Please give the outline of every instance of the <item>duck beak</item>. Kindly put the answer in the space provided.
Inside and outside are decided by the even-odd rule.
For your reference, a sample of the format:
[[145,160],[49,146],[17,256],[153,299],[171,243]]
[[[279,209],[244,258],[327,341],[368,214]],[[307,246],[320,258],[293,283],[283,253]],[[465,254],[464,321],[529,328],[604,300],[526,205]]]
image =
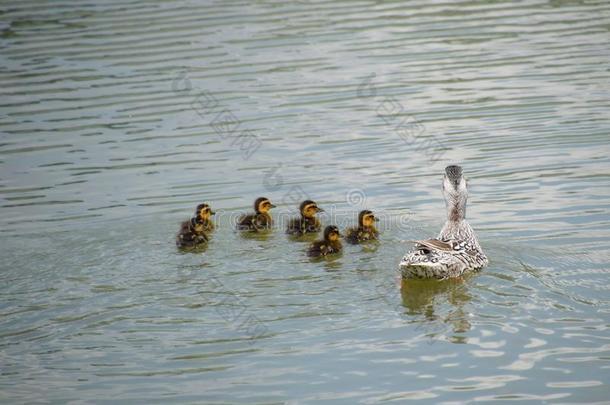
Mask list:
[[214,215],[217,213],[214,211],[210,211],[210,215]]
[[374,216],[374,221],[377,222],[379,222],[379,218],[375,217]]
[[325,212],[325,210],[319,207],[316,207],[316,212]]
[[270,204],[270,208],[276,208],[277,206],[273,204]]

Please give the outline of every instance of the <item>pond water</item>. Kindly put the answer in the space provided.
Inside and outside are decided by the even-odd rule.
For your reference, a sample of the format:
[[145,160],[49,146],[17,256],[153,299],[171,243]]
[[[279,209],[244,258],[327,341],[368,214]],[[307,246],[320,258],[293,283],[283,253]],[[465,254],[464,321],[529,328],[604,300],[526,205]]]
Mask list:
[[[521,403],[600,403],[610,398],[610,161],[610,4],[605,1],[257,1],[22,1],[0,3],[0,403],[134,403],[267,404],[420,402],[439,403],[514,401]],[[396,266],[412,239],[436,235],[445,218],[440,186],[444,166],[462,163],[470,186],[468,217],[491,261],[489,268],[462,280],[400,283]],[[288,239],[281,227],[306,195],[327,210],[322,222],[351,225],[356,212],[366,207],[381,215],[382,238],[378,245],[346,247],[342,256],[316,262],[305,257],[306,241]],[[179,224],[204,200],[216,209],[217,230],[206,248],[188,253],[178,252],[173,242]],[[239,235],[232,224],[262,194],[275,202],[276,229],[266,235]]]

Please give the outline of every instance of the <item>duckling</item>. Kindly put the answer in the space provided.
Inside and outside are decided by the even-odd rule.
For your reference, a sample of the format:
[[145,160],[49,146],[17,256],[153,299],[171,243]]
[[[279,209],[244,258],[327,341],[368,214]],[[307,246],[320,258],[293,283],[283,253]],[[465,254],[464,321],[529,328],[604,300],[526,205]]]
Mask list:
[[213,231],[215,227],[213,222],[210,217],[215,214],[215,213],[208,204],[202,203],[197,206],[195,212],[195,217],[198,217],[201,221],[202,226],[203,224],[203,232],[209,232]]
[[468,197],[467,184],[462,174],[462,169],[459,165],[446,166],[442,187],[447,209],[447,219],[437,238],[415,241],[415,249],[404,256],[399,266],[402,273],[403,279],[418,278],[433,278],[442,279],[461,276],[466,273],[485,267],[489,262],[478,241],[476,234],[465,218],[467,198]]
[[357,244],[364,241],[377,240],[379,233],[375,226],[375,222],[380,221],[377,217],[376,218],[371,210],[362,210],[358,216],[358,226],[347,230],[346,235],[346,240],[352,244]]
[[195,215],[189,220],[185,221],[181,224],[180,229],[176,237],[176,243],[178,247],[186,248],[195,246],[207,242],[209,238],[206,232],[210,232],[215,228],[211,218],[215,213],[208,204],[203,203],[196,206]]
[[207,243],[209,239],[208,235],[203,230],[205,225],[201,219],[197,217],[194,217],[189,220],[182,223],[181,228],[176,237],[176,245],[180,248],[191,248],[204,243]]
[[332,225],[325,227],[324,234],[324,240],[314,241],[308,250],[308,256],[313,257],[318,257],[325,256],[331,254],[340,253],[342,250],[342,245],[339,239],[342,236],[339,231],[338,227]]
[[306,200],[301,203],[299,208],[301,217],[299,218],[294,218],[289,221],[287,228],[286,233],[293,235],[302,235],[306,233],[313,233],[318,232],[321,228],[321,224],[319,220],[315,215],[319,212],[323,212],[324,210],[318,207],[314,201],[310,200]]
[[260,197],[255,200],[254,205],[255,213],[241,216],[238,221],[237,228],[239,230],[249,230],[255,232],[272,228],[273,222],[269,210],[276,207],[267,197]]

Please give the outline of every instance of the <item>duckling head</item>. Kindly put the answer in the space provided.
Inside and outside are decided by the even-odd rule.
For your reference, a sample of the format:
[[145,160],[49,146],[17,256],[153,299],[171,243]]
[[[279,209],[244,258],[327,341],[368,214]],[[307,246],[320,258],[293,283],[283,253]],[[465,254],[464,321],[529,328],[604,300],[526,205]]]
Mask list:
[[210,217],[215,214],[215,213],[208,204],[204,203],[198,205],[195,211],[195,216],[203,221],[209,221]]
[[448,218],[451,220],[456,221],[464,219],[465,215],[467,198],[468,194],[466,180],[464,179],[461,166],[453,165],[446,167],[443,182],[443,192],[448,212]]
[[254,209],[256,213],[260,213],[265,214],[269,212],[269,210],[276,207],[276,205],[272,204],[270,200],[268,198],[264,197],[260,197],[255,200],[254,205]]
[[369,228],[374,226],[374,223],[379,221],[379,219],[378,218],[374,216],[373,212],[369,210],[363,210],[359,213],[358,220],[359,226]]
[[314,201],[310,200],[306,200],[301,203],[299,208],[300,210],[301,215],[306,218],[312,218],[319,212],[323,212],[324,210],[318,207],[316,203]]
[[337,226],[332,225],[325,227],[324,234],[324,240],[332,242],[336,241],[342,236]]

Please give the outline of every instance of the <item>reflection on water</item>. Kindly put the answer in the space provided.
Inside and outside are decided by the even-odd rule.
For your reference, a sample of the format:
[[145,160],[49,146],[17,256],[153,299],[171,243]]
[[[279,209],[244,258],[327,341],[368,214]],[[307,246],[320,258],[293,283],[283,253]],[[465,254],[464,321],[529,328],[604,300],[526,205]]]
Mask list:
[[373,240],[371,241],[367,241],[358,245],[361,247],[361,252],[364,254],[373,254],[377,252],[379,250],[380,246],[380,242],[377,240]]
[[407,309],[406,313],[411,316],[422,315],[420,319],[415,318],[418,329],[442,332],[446,329],[443,325],[450,325],[453,333],[464,333],[471,329],[469,312],[465,308],[472,297],[468,290],[468,281],[470,277],[437,281],[433,280],[401,280],[401,294],[403,306]]
[[330,272],[333,271],[338,271],[342,269],[343,265],[341,260],[343,253],[334,254],[317,258],[310,258],[311,263],[322,262],[325,270]]
[[[312,244],[311,243],[317,240],[321,237],[322,233],[321,232],[319,233],[306,233],[302,235],[292,235],[294,234],[287,235],[287,237],[290,241],[298,243]],[[282,231],[280,228],[280,232]]]
[[268,241],[273,234],[274,233],[270,230],[251,231],[245,230],[236,230],[235,232],[239,234],[240,237],[247,240],[260,241]]

